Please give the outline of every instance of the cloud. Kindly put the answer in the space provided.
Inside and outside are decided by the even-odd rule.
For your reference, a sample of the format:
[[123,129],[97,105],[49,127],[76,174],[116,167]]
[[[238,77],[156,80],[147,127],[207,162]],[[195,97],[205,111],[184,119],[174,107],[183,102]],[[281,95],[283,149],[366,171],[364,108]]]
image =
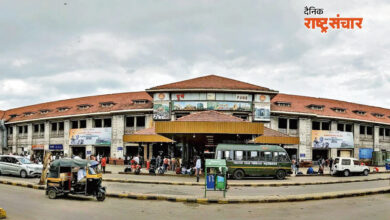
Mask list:
[[[109,93],[143,90],[154,86],[209,74],[216,74],[256,84],[287,93],[338,99],[390,108],[390,100],[387,96],[390,80],[390,40],[387,36],[390,30],[389,2],[376,0],[362,2],[358,0],[342,2],[334,0],[279,1],[150,1],[68,1],[67,6],[60,2],[47,0],[39,2],[3,0],[0,19],[0,110],[59,99]],[[330,30],[326,35],[317,30],[308,30],[303,24],[303,8],[311,5],[324,8],[324,16],[333,17],[338,13],[346,17],[364,17],[363,29],[347,30]]]

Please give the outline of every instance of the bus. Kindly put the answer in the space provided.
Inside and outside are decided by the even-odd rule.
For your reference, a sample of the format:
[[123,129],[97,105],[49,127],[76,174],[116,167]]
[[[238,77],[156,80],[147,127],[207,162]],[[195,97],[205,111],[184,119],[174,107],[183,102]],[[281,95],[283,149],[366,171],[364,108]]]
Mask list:
[[280,180],[284,179],[286,175],[292,173],[291,167],[292,163],[285,149],[276,145],[263,145],[241,144],[218,144],[216,150],[215,159],[226,159],[226,163],[228,167],[228,175],[233,177],[235,179],[241,179],[247,176],[270,177],[274,177]]

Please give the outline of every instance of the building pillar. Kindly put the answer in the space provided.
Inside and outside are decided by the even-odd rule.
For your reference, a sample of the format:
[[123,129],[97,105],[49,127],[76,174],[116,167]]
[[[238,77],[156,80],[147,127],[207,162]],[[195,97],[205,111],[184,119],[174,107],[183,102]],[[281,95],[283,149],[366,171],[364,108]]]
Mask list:
[[51,122],[47,121],[45,122],[44,123],[44,148],[45,152],[47,150],[49,150],[50,138],[50,123]]
[[93,128],[93,118],[87,118],[86,121],[86,128]]
[[311,138],[312,124],[312,120],[309,118],[299,118],[298,124],[299,122],[298,130],[299,128],[299,142],[298,151],[297,155],[299,160],[312,160],[312,149]]
[[[112,118],[112,133],[111,148],[110,153],[111,151],[111,157],[118,158],[124,158],[124,145],[123,138],[125,131],[125,119],[124,115],[114,115]],[[121,146],[122,150],[117,150],[120,149]]]
[[[331,148],[330,151],[330,157],[333,158],[337,157],[337,155],[338,149],[334,148]],[[337,131],[337,122],[335,121],[331,121],[330,127],[331,131]]]
[[91,145],[86,145],[85,149],[85,153],[86,157],[85,159],[89,159],[89,158],[92,154],[93,146]]
[[374,150],[378,149],[379,151],[381,148],[379,140],[379,126],[375,125],[373,128],[373,146]]
[[268,128],[278,131],[278,117],[276,116],[271,116],[269,125],[270,127]]
[[[12,141],[11,151],[12,153],[16,152],[17,136],[17,126],[15,125],[12,126],[13,130]],[[28,153],[31,154],[31,152]],[[31,150],[31,145],[30,148]]]
[[353,126],[353,130],[354,146],[354,158],[359,158],[359,154],[360,140],[360,124],[354,123]]
[[64,138],[63,145],[64,155],[65,157],[69,157],[71,156],[71,152],[70,149],[71,151],[69,144],[69,140],[70,124],[70,120],[64,120]]
[[32,152],[32,146],[33,142],[32,144],[33,131],[33,127],[32,123],[31,123],[26,126],[28,126],[27,133],[28,131],[27,136],[27,144],[26,149],[24,149],[25,151]]

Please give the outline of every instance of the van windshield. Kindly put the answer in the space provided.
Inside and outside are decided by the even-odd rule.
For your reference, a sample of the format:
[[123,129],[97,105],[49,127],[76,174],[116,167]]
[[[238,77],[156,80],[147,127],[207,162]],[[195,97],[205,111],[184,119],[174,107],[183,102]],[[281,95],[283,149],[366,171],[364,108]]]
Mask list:
[[334,164],[338,164],[339,162],[339,158],[336,158],[334,162]]

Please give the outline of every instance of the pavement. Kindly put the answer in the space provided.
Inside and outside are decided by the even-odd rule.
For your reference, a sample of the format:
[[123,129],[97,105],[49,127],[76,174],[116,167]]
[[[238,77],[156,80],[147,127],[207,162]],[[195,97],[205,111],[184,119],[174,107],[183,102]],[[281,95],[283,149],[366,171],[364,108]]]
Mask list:
[[108,198],[103,202],[99,202],[95,199],[90,197],[77,197],[73,196],[52,200],[48,199],[42,191],[5,185],[0,184],[0,204],[7,212],[7,219],[14,220],[29,220],[54,219],[58,220],[81,219],[141,219],[170,219],[174,220],[179,219],[212,219],[216,220],[223,219],[300,219],[307,220],[352,219],[374,219],[378,220],[389,219],[390,213],[390,195],[386,194],[326,200],[318,200],[307,202],[288,202],[275,204],[271,203],[251,204],[230,204],[226,205],[218,204],[176,203],[165,201],[152,201],[132,200],[113,198]]

